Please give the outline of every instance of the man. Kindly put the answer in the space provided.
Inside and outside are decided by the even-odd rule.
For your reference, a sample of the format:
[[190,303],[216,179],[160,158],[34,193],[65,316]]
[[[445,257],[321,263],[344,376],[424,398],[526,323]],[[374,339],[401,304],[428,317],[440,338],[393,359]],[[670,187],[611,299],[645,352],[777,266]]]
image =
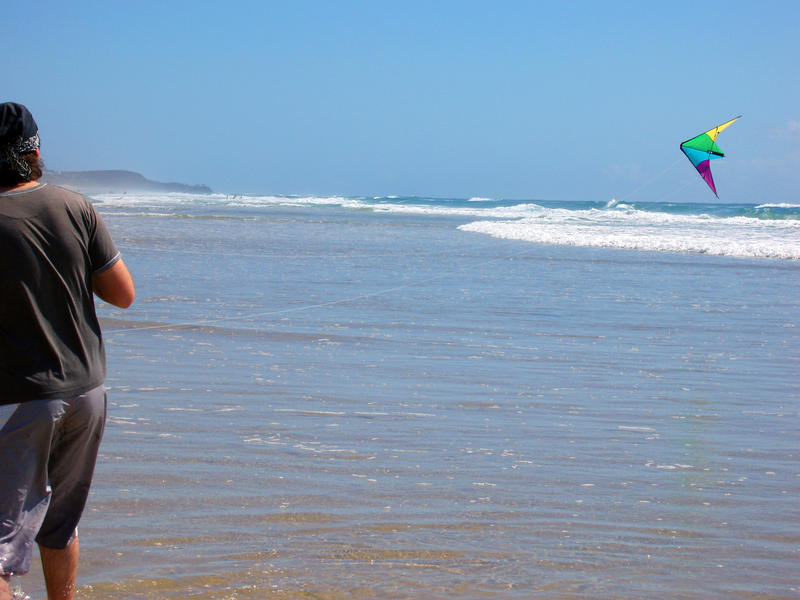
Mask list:
[[28,572],[34,544],[38,542],[49,600],[73,599],[79,551],[77,526],[87,498],[105,422],[106,400],[103,385],[106,370],[104,350],[92,293],[112,304],[126,309],[133,301],[135,292],[132,278],[103,222],[87,199],[77,193],[38,182],[41,175],[38,128],[28,108],[14,102],[0,104],[0,600],[10,600],[9,577]]

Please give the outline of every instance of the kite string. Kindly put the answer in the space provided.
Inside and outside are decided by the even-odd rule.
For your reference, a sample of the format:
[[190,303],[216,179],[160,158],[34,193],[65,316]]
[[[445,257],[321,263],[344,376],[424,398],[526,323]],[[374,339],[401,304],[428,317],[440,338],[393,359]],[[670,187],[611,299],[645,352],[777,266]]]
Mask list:
[[661,172],[621,198],[620,197],[619,202],[623,202],[635,194],[636,194],[656,181],[665,175],[683,161],[679,158]]
[[239,319],[245,316],[252,318],[275,316],[341,304],[383,295],[425,283],[444,277],[443,275],[411,282],[407,284],[374,292],[326,302],[282,309],[236,315],[236,316],[223,317],[194,321],[187,323],[150,325],[151,326],[104,329],[105,332],[110,333],[133,330],[181,329],[214,325],[223,322]]
[[[251,318],[275,316],[332,306],[380,296],[441,279],[450,275],[452,273],[446,273],[437,276],[416,280],[400,286],[396,286],[370,293],[319,303],[276,310],[253,313],[246,315]],[[139,331],[150,330],[189,328],[194,327],[211,326],[222,322],[240,319],[244,315],[240,315],[193,321],[188,323],[152,325],[139,327],[129,327],[105,329],[106,333],[115,333],[134,330]],[[662,177],[682,161],[678,159],[658,174],[635,189],[618,201],[623,202]],[[533,250],[526,249],[517,253],[479,263],[472,268],[477,268],[503,260],[508,260],[519,257]],[[665,195],[662,199],[673,195],[688,186],[690,181],[679,188]]]
[[[104,333],[116,333],[128,331],[183,329],[215,325],[222,322],[236,320],[245,317],[254,318],[275,316],[338,305],[388,294],[412,287],[439,280],[451,276],[453,272],[448,272],[431,277],[415,280],[405,284],[368,293],[319,303],[276,310],[238,314],[234,316],[223,317],[193,321],[186,323],[176,323],[152,325],[137,327],[104,328]],[[481,262],[471,266],[472,269],[482,267],[496,262],[518,258],[534,250],[530,248],[525,248],[518,252]]]
[[666,199],[673,196],[678,193],[682,191],[691,185],[695,183],[693,179],[688,179],[684,184],[677,188],[665,194],[658,199],[653,202],[659,203],[662,202]]

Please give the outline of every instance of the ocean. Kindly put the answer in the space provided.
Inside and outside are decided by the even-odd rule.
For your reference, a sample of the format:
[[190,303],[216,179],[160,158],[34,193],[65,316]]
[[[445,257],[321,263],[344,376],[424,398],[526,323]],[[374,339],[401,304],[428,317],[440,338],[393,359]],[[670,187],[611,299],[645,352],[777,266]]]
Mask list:
[[[280,599],[800,598],[800,336],[800,204],[713,204],[513,201],[488,199],[294,197],[242,195],[139,195],[131,193],[92,196],[136,279],[138,300],[126,311],[99,304],[108,353],[109,418],[90,502],[80,527],[79,599]],[[34,599],[44,597],[38,566],[18,582]]]

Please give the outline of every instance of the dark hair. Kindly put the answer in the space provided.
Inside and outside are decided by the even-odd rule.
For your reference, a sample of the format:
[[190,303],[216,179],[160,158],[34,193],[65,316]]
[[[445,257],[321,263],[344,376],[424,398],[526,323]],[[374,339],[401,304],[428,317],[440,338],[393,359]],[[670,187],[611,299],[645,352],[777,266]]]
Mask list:
[[28,164],[31,170],[30,178],[24,179],[12,166],[9,162],[4,161],[0,161],[0,187],[12,187],[27,181],[39,180],[43,174],[44,165],[35,151],[20,155],[20,160]]

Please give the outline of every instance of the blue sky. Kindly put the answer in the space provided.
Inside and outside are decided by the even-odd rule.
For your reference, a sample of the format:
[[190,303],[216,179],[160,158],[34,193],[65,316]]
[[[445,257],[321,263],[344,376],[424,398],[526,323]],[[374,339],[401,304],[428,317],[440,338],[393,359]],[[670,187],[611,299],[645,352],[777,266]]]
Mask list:
[[131,169],[153,180],[204,183],[221,192],[336,195],[414,195],[558,200],[713,201],[714,197],[678,149],[680,142],[739,114],[745,115],[717,140],[728,156],[712,165],[722,202],[800,202],[800,1],[749,2],[535,2],[247,1],[108,1],[14,3],[4,7],[3,99],[26,103],[39,122],[46,165],[53,170]]

